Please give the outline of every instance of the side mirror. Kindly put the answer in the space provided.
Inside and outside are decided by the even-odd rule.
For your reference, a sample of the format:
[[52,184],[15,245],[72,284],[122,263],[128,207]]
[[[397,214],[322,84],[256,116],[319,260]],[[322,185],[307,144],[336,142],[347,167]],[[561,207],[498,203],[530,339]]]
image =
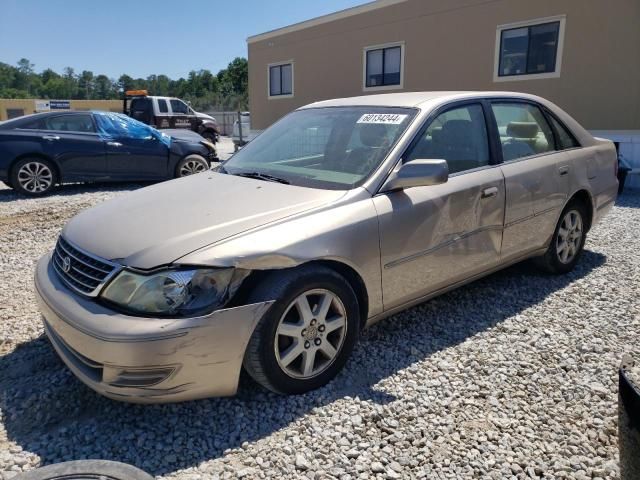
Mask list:
[[437,159],[415,159],[403,164],[397,171],[393,172],[382,187],[381,191],[386,192],[400,190],[413,187],[437,185],[447,182],[449,174],[447,160]]

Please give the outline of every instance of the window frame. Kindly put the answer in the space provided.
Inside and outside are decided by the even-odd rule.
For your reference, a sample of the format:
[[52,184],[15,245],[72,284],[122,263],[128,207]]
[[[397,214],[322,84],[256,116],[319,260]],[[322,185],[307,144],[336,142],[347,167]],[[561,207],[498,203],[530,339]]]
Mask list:
[[[543,106],[541,106],[543,112],[552,130],[554,136],[556,149],[558,148],[557,152],[575,150],[583,147],[573,132],[564,122],[559,119],[557,115],[547,108]],[[576,145],[575,147],[559,149],[560,145],[560,138],[559,133],[554,122],[555,122],[565,130],[571,138]]]
[[[404,41],[398,41],[377,45],[367,46],[363,48],[363,69],[362,84],[364,92],[375,91],[396,90],[400,90],[404,88],[405,51],[406,50]],[[368,52],[378,50],[383,50],[383,76],[384,74],[384,49],[396,48],[394,47],[400,47],[400,79],[398,84],[371,86],[367,86],[367,62]]]
[[[271,63],[267,65],[267,96],[269,100],[288,98],[294,98],[295,90],[295,63],[293,59],[288,60]],[[280,87],[280,91],[282,91],[282,71],[281,67],[290,65],[291,69],[291,93],[282,94],[282,93],[274,95],[271,94],[271,68],[280,67]]]
[[[168,106],[170,110],[170,114],[173,115],[189,115],[189,106],[182,100],[178,98],[169,98]],[[176,112],[173,108],[172,102],[176,102],[181,104],[185,106],[186,110],[186,112]],[[152,111],[152,115],[154,114]]]
[[[561,77],[561,72],[566,24],[566,14],[506,24],[498,25],[496,29],[496,37],[494,57],[494,69],[493,82],[503,82],[529,80],[556,78]],[[558,37],[556,48],[555,65],[553,72],[537,73],[527,73],[512,75],[500,75],[500,68],[502,48],[502,34],[506,31],[519,28],[527,28],[559,22]],[[527,63],[529,53],[527,50]],[[530,34],[528,38],[530,44]]]
[[[98,130],[96,122],[94,116],[90,111],[89,111],[78,114],[60,113],[62,114],[48,116],[41,119],[42,123],[41,128],[35,130],[57,132],[66,134],[81,135],[98,135]],[[93,126],[93,131],[89,132],[69,130],[48,129],[48,122],[49,120],[63,117],[67,116],[71,117],[83,115],[89,116],[91,122]]]
[[450,176],[456,176],[498,166],[501,162],[501,153],[499,145],[496,143],[497,133],[497,129],[496,124],[491,112],[487,101],[483,98],[475,98],[450,102],[439,107],[429,114],[411,140],[409,144],[401,154],[399,161],[404,163],[405,159],[420,141],[435,119],[442,114],[452,110],[472,105],[478,105],[482,107],[489,150],[489,164],[475,168],[450,174]]
[[[498,149],[497,152],[499,156],[500,164],[508,164],[537,158],[549,155],[556,154],[566,151],[558,149],[558,135],[552,123],[549,119],[549,111],[545,106],[532,100],[521,98],[516,98],[492,97],[487,99],[489,109],[492,116],[492,120],[495,130],[495,141]],[[508,161],[504,161],[498,126],[491,105],[495,103],[500,104],[510,103],[531,105],[538,108],[549,127],[552,133],[554,150],[518,158]],[[567,130],[575,139],[575,135],[566,126],[563,122],[558,122],[564,126]],[[580,144],[576,139],[576,143]],[[583,148],[581,146],[577,148]]]
[[[160,115],[169,115],[169,103],[166,98],[155,98],[156,102],[158,110],[157,110]],[[166,110],[167,111],[162,111],[161,104],[162,101]]]

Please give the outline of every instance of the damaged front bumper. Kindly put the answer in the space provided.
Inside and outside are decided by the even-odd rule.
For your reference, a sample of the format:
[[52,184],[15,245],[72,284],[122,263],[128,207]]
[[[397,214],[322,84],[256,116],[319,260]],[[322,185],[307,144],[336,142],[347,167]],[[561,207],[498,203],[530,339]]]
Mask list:
[[219,310],[203,317],[174,319],[146,318],[123,315],[70,291],[59,279],[52,267],[49,254],[41,258],[36,266],[35,283],[37,296],[46,332],[58,354],[77,377],[96,392],[116,400],[140,403],[175,402],[215,396],[228,396],[236,393],[245,348],[257,323],[273,302],[267,302]]

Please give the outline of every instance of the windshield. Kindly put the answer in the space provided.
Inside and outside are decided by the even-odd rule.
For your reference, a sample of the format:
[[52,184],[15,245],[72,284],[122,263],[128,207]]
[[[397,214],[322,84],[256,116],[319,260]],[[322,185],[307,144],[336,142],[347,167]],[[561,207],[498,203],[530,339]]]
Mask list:
[[250,174],[275,177],[293,185],[330,189],[350,189],[361,185],[382,162],[405,130],[416,113],[414,109],[375,107],[333,107],[329,108],[306,109],[293,112],[266,130],[243,148],[224,164],[224,172],[236,175]]

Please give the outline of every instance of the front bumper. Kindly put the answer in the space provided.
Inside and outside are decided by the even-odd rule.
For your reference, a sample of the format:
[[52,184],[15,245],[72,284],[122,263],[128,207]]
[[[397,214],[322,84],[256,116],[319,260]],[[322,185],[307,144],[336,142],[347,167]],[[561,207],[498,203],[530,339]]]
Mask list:
[[267,302],[220,310],[203,317],[180,319],[159,319],[128,316],[113,311],[89,299],[71,292],[60,280],[50,264],[51,254],[47,254],[40,259],[36,267],[35,280],[37,298],[43,317],[45,330],[55,349],[65,363],[79,379],[95,391],[112,399],[140,403],[175,402],[215,396],[228,396],[236,393],[245,348],[257,323],[273,302]]

